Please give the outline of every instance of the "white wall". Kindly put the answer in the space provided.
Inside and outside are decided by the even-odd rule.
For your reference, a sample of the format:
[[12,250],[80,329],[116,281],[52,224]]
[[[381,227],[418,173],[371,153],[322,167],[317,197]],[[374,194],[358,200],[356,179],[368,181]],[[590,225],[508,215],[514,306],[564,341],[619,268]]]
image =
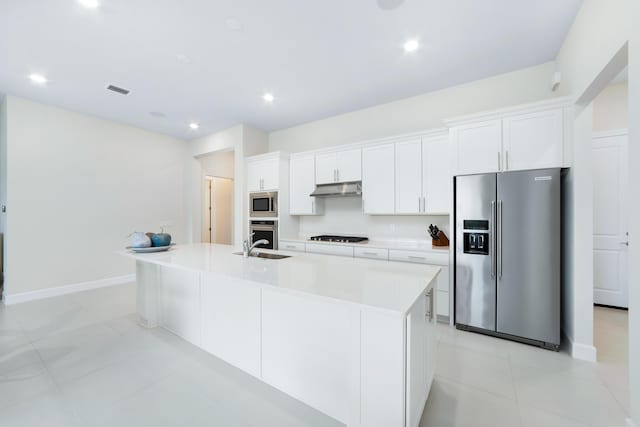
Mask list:
[[165,224],[177,242],[185,242],[184,210],[182,205],[183,157],[187,147],[184,141],[85,115],[8,96],[7,101],[7,257],[5,291],[7,295],[135,273],[133,262],[114,253],[127,245],[127,235],[133,231],[155,231]]
[[206,175],[234,179],[235,170],[235,155],[233,150],[218,152],[200,157],[199,160],[203,171]]
[[[0,101],[0,207],[6,205],[7,160],[7,155],[6,136],[7,132],[6,127],[6,97],[3,97]],[[6,232],[6,214],[1,212],[0,213],[0,233],[5,234]],[[6,263],[6,239],[4,239],[0,244],[0,256]]]
[[585,0],[557,56],[557,64],[562,76],[559,93],[571,95],[576,101],[576,117],[572,150],[574,154],[573,166],[571,170],[571,196],[567,210],[571,215],[567,220],[572,228],[566,231],[565,254],[570,261],[567,267],[573,270],[564,274],[573,281],[563,284],[571,288],[568,294],[573,300],[564,300],[566,317],[563,328],[574,345],[574,356],[594,360],[596,351],[593,345],[593,307],[592,241],[591,236],[593,230],[591,160],[590,151],[593,127],[593,115],[591,107],[584,109],[595,97],[624,67],[624,51],[629,32],[628,9],[628,0]]
[[601,132],[611,130],[624,129],[628,127],[628,85],[626,81],[622,83],[612,84],[606,87],[593,101],[593,128],[594,132]]
[[[637,185],[630,185],[630,218],[640,218],[640,187],[636,184],[640,182],[640,132],[640,28],[637,24],[640,20],[640,3],[636,0],[628,0],[631,8],[629,15],[634,23],[636,23],[630,36],[629,65],[629,135],[630,141],[629,148],[630,182]],[[637,221],[630,221],[629,274],[629,353],[630,385],[631,389],[630,404],[631,417],[636,426],[640,426],[640,285],[640,233],[640,226]]]
[[362,199],[358,197],[347,197],[345,198],[328,198],[321,201],[324,205],[324,215],[300,217],[300,235],[306,237],[321,234],[341,234],[366,236],[372,239],[397,239],[430,240],[427,230],[429,224],[437,225],[449,236],[449,216],[390,216],[362,215]]
[[540,65],[474,82],[389,103],[332,117],[290,128],[269,133],[269,151],[280,150],[292,153],[336,145],[443,127],[442,119],[550,98],[553,94],[550,81],[556,66],[553,62]]

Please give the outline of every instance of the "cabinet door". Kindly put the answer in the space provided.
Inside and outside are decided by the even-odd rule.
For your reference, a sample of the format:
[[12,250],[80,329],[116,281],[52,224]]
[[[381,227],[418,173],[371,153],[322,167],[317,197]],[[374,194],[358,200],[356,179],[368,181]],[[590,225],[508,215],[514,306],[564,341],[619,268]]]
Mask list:
[[395,147],[393,143],[384,145],[363,149],[363,175],[362,179],[363,197],[363,210],[365,214],[395,214],[395,186],[394,182],[395,168]]
[[308,196],[315,190],[315,158],[312,156],[301,158],[293,158],[290,162],[290,215],[312,215],[316,213],[315,206],[316,202],[314,197]]
[[306,252],[313,253],[333,255],[352,257],[354,256],[354,248],[350,246],[336,245],[316,243],[308,243],[304,246],[306,247]]
[[279,167],[280,163],[278,158],[274,158],[261,161],[262,181],[262,190],[279,190]]
[[456,161],[457,167],[455,172],[459,175],[498,172],[501,170],[502,158],[502,120],[493,120],[455,127],[452,130],[451,134],[456,153]]
[[422,144],[422,177],[423,181],[422,185],[423,191],[423,212],[431,214],[449,214],[452,201],[452,177],[450,167],[450,147],[449,140],[446,136],[444,137],[429,139],[425,138]]
[[219,277],[202,275],[202,347],[207,351],[235,366],[255,376],[260,376],[260,365],[261,291],[259,287],[248,285],[244,282],[227,278],[221,281]]
[[557,109],[505,118],[503,122],[505,151],[504,170],[522,170],[558,167],[563,167],[563,142],[564,138],[563,119],[563,109]]
[[316,184],[323,184],[336,182],[337,178],[337,156],[335,152],[331,153],[321,154],[316,156]]
[[262,190],[262,182],[263,166],[262,162],[257,161],[255,162],[247,162],[247,190],[250,192],[257,192]]
[[423,166],[422,151],[422,144],[420,138],[401,142],[395,143],[395,212],[398,214],[416,214],[422,212],[422,184],[423,180],[422,173]]
[[337,182],[345,182],[360,181],[362,178],[362,149],[356,149],[352,150],[338,151],[336,160],[337,174]]

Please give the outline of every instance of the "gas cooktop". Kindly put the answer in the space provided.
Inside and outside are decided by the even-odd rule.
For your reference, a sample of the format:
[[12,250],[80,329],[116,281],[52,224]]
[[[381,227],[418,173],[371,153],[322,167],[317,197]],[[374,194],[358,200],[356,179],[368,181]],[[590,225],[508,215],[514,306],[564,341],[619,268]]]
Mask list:
[[367,237],[344,236],[330,235],[321,235],[315,236],[310,237],[310,240],[315,241],[338,242],[343,243],[364,243],[368,241]]

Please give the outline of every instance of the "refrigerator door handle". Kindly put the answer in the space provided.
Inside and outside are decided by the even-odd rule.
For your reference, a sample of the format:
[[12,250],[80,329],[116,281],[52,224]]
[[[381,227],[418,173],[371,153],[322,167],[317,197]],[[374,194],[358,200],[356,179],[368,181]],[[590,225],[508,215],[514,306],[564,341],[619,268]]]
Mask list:
[[503,233],[502,226],[503,208],[503,204],[502,200],[499,200],[497,206],[498,207],[497,212],[497,233],[498,238],[497,247],[497,256],[498,274],[498,278],[501,279],[502,277],[502,237]]
[[491,233],[491,237],[490,244],[492,245],[491,256],[491,277],[494,278],[496,277],[496,261],[497,255],[493,252],[496,252],[497,245],[496,232],[497,227],[496,225],[497,221],[496,220],[496,201],[491,201],[491,223],[492,221],[491,229],[492,229]]

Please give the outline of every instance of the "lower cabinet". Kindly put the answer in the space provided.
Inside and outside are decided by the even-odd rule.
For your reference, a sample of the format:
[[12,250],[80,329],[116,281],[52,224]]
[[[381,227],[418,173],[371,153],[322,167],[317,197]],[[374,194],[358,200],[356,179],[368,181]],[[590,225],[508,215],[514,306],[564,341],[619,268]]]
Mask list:
[[160,309],[160,324],[167,329],[188,341],[200,346],[201,338],[200,307],[200,293],[199,274],[172,268],[162,267],[160,273],[161,281],[159,301]]
[[353,257],[354,255],[354,248],[350,246],[331,245],[323,244],[306,243],[306,252],[313,253],[335,255]]
[[261,309],[261,289],[238,280],[210,276],[203,274],[201,280],[202,334],[202,348],[212,353],[231,364],[259,378],[261,371],[260,348],[261,344],[260,329],[261,321],[260,317]]
[[422,298],[414,304],[407,317],[407,350],[406,423],[406,427],[418,427],[430,390],[435,373],[436,355],[436,346],[432,344],[437,341],[436,320],[435,309],[437,304],[436,287],[432,284],[426,291]]

